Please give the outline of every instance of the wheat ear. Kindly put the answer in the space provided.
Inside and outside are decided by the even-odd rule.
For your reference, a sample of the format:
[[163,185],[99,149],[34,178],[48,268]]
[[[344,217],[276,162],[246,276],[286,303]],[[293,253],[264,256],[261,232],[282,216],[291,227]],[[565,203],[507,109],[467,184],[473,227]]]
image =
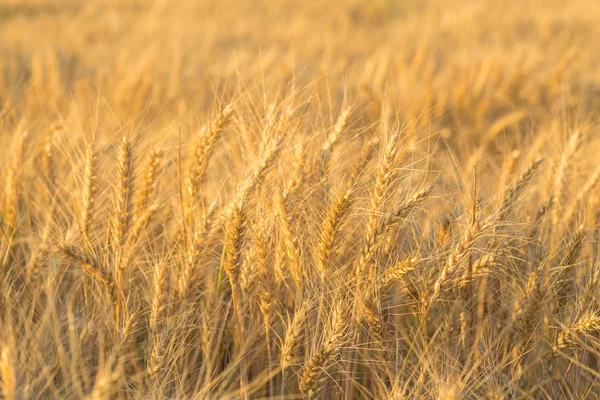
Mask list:
[[136,203],[136,219],[141,217],[152,202],[152,198],[156,188],[156,182],[158,175],[161,160],[163,156],[163,152],[159,149],[153,149],[150,154],[149,158],[144,171],[143,180],[138,195]]
[[366,268],[380,242],[385,235],[395,225],[403,220],[420,202],[426,198],[432,189],[432,185],[418,191],[409,198],[400,204],[392,213],[388,214],[381,218],[372,233],[366,239],[359,257],[355,273],[357,277],[363,276],[366,272]]
[[188,172],[187,192],[189,197],[190,207],[193,208],[196,202],[202,181],[210,158],[211,152],[219,133],[223,131],[228,123],[234,110],[233,104],[228,104],[214,120],[206,127],[201,131],[200,138],[197,143],[194,150],[192,164]]
[[580,340],[595,331],[600,331],[600,315],[592,312],[586,312],[577,319],[575,323],[567,327],[558,335],[554,351],[557,351],[565,348],[570,345],[576,344],[578,340]]
[[515,203],[516,201],[533,177],[543,161],[543,158],[536,158],[528,168],[523,171],[513,185],[512,185],[506,190],[504,199],[499,210],[499,219],[503,220],[506,214]]
[[376,176],[375,189],[371,197],[366,232],[366,242],[370,241],[374,234],[379,219],[377,214],[380,210],[383,200],[383,198],[388,188],[392,174],[392,168],[396,159],[398,150],[398,143],[400,135],[400,130],[395,130],[390,138]]
[[292,227],[292,223],[287,208],[286,200],[288,192],[279,190],[276,192],[275,207],[281,229],[281,241],[282,239],[286,251],[286,255],[289,262],[290,270],[295,284],[298,290],[302,290],[304,278],[304,272],[302,264],[302,257],[296,235]]
[[321,225],[321,232],[317,248],[317,266],[322,280],[325,281],[328,268],[328,261],[332,252],[336,234],[338,232],[349,207],[349,204],[353,189],[349,188],[337,197],[332,203]]
[[433,292],[429,300],[428,308],[430,308],[436,303],[440,296],[443,288],[449,280],[453,279],[456,274],[459,264],[469,253],[476,240],[483,235],[483,233],[495,225],[496,219],[491,217],[480,223],[476,223],[471,225],[468,230],[464,233],[463,237],[448,258],[438,278],[433,285]]
[[317,399],[322,390],[325,377],[325,371],[329,368],[331,362],[341,350],[349,339],[350,313],[343,300],[337,303],[334,310],[331,327],[327,335],[325,340],[319,347],[302,369],[302,373],[299,384],[304,399]]

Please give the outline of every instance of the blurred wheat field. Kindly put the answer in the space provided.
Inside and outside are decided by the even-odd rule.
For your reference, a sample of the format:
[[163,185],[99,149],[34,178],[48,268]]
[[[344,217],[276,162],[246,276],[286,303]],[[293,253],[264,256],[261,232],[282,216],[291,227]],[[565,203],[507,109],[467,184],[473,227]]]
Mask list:
[[92,0],[9,0],[0,4],[0,305],[0,398],[14,399],[600,399],[600,139],[597,114],[600,106],[600,3],[585,0],[553,1],[258,0]]

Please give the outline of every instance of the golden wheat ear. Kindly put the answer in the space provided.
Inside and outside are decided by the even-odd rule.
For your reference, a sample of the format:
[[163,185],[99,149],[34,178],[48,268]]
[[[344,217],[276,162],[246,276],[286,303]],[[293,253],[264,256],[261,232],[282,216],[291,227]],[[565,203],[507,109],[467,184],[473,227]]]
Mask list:
[[128,236],[133,214],[134,176],[133,150],[131,141],[124,135],[118,153],[118,185],[115,190],[115,210],[113,217],[111,229],[113,250],[115,254],[115,281],[119,286],[123,285],[123,281],[125,272],[125,266],[121,265],[120,260],[122,251]]
[[558,336],[554,348],[554,352],[565,348],[570,345],[577,345],[587,337],[596,331],[600,331],[600,315],[592,312],[586,312],[579,317],[572,325],[565,327]]
[[195,146],[192,156],[191,165],[188,171],[187,182],[187,192],[189,199],[190,209],[193,210],[198,200],[202,184],[210,159],[213,148],[219,135],[228,125],[234,112],[234,105],[230,103],[225,106],[215,119],[202,129],[200,136]]
[[331,365],[332,360],[337,356],[348,341],[350,337],[349,330],[351,323],[351,316],[348,307],[344,300],[340,300],[335,304],[331,319],[330,326],[324,339],[316,351],[303,366],[302,370],[302,374],[299,380],[299,386],[304,398],[313,400],[317,398],[323,389],[326,377],[326,371]]
[[321,227],[321,232],[317,248],[317,268],[322,281],[325,282],[327,278],[329,259],[332,253],[336,236],[343,222],[343,220],[350,207],[350,202],[353,192],[353,188],[350,188],[337,196],[331,204],[323,221]]
[[135,219],[140,218],[152,203],[154,194],[156,190],[156,184],[160,168],[160,164],[163,157],[163,152],[159,149],[153,149],[150,154],[144,172],[142,183],[135,202],[136,209],[135,214]]
[[75,245],[64,243],[55,247],[54,252],[63,256],[73,263],[80,266],[82,270],[89,274],[100,286],[104,288],[112,303],[116,304],[118,295],[117,288],[113,275],[102,265],[94,258],[82,249]]

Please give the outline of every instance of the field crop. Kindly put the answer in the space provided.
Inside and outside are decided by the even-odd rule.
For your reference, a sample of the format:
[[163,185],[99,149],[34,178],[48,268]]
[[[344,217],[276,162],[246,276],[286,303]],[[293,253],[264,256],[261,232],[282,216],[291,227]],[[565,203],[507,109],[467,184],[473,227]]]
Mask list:
[[596,399],[600,398],[600,46],[600,4],[589,0],[476,1],[404,0],[6,0],[0,6],[0,399]]

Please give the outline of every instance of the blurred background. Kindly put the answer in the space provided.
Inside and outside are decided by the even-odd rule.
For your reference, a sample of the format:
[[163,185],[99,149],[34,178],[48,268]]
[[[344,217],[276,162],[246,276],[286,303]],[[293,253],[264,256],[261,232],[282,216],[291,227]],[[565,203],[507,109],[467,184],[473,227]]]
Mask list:
[[272,85],[279,87],[293,78],[299,87],[310,84],[341,98],[345,88],[367,103],[388,91],[409,118],[424,112],[452,115],[461,123],[470,124],[465,114],[478,115],[526,106],[548,106],[557,95],[587,93],[576,101],[586,101],[597,98],[599,73],[598,50],[600,3],[586,0],[558,1],[456,1],[354,0],[308,1],[274,0],[127,1],[105,0],[81,1],[4,0],[0,5],[0,97],[18,103],[26,91],[33,91],[40,102],[30,99],[26,108],[37,107],[52,110],[62,101],[84,95],[94,85],[115,109],[129,113],[123,106],[164,110],[165,104],[181,111],[191,106],[200,107],[210,103],[213,96],[242,81],[247,85]]
[[186,136],[215,109],[232,99],[246,98],[248,114],[263,115],[269,103],[293,93],[298,101],[308,101],[313,132],[322,132],[332,125],[343,102],[355,108],[354,121],[363,126],[374,126],[380,117],[383,102],[392,106],[395,118],[425,138],[435,135],[463,158],[487,145],[489,154],[498,154],[498,160],[488,159],[497,174],[506,150],[533,145],[531,131],[551,131],[550,144],[560,148],[571,128],[593,125],[600,103],[599,25],[600,3],[586,0],[554,1],[424,1],[364,0],[300,1],[284,0],[120,1],[110,0],[76,1],[11,0],[0,3],[0,125],[6,133],[25,119],[30,127],[62,126],[89,136],[114,138],[127,126],[150,133],[145,136],[169,143],[179,128]]

